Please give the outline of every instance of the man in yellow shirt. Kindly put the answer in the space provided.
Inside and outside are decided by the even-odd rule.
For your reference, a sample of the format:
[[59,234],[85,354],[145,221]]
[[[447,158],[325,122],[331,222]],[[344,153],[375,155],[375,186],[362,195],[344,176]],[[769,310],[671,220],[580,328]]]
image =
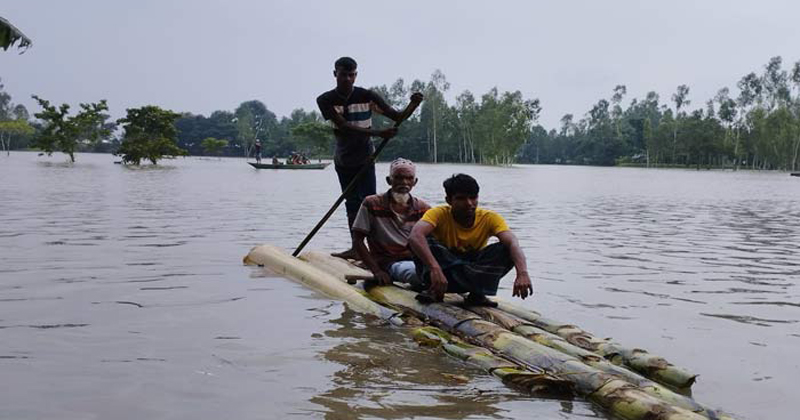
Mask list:
[[[442,301],[445,292],[456,293],[469,293],[464,303],[475,306],[498,306],[485,296],[495,296],[499,281],[513,267],[517,268],[512,295],[524,299],[533,293],[525,257],[516,237],[510,230],[501,216],[493,211],[477,207],[479,188],[477,181],[469,175],[457,173],[443,182],[447,204],[430,209],[414,227],[409,238],[409,246],[414,254],[419,277],[428,288],[417,295],[417,300],[426,303]],[[487,246],[488,238],[496,236],[500,242]]]

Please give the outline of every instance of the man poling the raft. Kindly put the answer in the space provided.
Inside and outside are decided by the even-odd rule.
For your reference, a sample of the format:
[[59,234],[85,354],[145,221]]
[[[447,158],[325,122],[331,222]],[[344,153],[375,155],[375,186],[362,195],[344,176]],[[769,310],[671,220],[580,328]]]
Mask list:
[[[361,203],[365,197],[376,194],[376,187],[374,161],[381,149],[387,141],[396,135],[400,123],[409,117],[423,100],[423,95],[418,92],[412,94],[408,105],[402,112],[395,110],[378,93],[354,85],[357,75],[357,62],[349,57],[341,57],[334,64],[334,75],[336,79],[336,88],[322,94],[316,100],[323,118],[333,124],[336,143],[334,158],[335,168],[345,201],[349,228],[351,229]],[[395,125],[389,129],[377,130],[372,128],[372,114],[373,110],[396,122]],[[355,259],[358,255],[352,247],[348,250],[334,255],[343,258]],[[371,141],[371,137],[380,137],[384,139],[380,147],[375,151]],[[295,256],[304,245],[302,243]]]

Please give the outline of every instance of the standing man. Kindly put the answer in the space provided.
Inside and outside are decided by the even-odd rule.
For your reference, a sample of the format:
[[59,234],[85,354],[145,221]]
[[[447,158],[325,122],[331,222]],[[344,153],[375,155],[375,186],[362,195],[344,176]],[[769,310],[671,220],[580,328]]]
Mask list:
[[[415,164],[409,160],[399,158],[391,163],[389,174],[385,179],[391,188],[383,194],[372,195],[365,198],[361,205],[352,228],[354,247],[361,259],[373,274],[378,284],[387,285],[395,281],[406,283],[421,290],[422,285],[417,276],[411,252],[408,248],[408,237],[414,225],[430,207],[425,201],[412,196],[410,192],[417,183]],[[364,245],[364,238],[368,241],[369,249]]]
[[[349,57],[342,57],[335,61],[333,73],[336,79],[336,88],[324,93],[317,98],[317,103],[323,117],[333,125],[336,144],[334,159],[335,169],[343,192],[353,178],[367,165],[366,173],[360,177],[355,187],[345,198],[345,204],[348,220],[348,225],[351,230],[361,203],[365,197],[376,194],[376,185],[374,164],[369,161],[374,148],[370,137],[393,138],[397,133],[397,127],[380,130],[372,130],[372,112],[378,112],[396,122],[400,122],[409,117],[423,99],[421,92],[412,94],[410,104],[401,112],[395,110],[373,91],[354,86],[357,75],[357,62]],[[355,259],[359,257],[352,246],[347,251],[331,254],[338,257]]]
[[[447,204],[430,209],[414,227],[409,238],[409,245],[416,258],[418,276],[429,289],[417,294],[417,300],[424,303],[442,301],[445,292],[469,294],[465,301],[467,305],[496,307],[497,303],[485,297],[495,295],[500,280],[512,267],[516,267],[516,276],[513,287],[513,295],[523,299],[534,293],[527,269],[526,259],[517,239],[500,215],[490,210],[478,208],[479,185],[475,179],[465,174],[456,174],[443,182]],[[499,242],[486,246],[490,236],[498,237]]]
[[256,139],[254,150],[254,153],[257,164],[261,162],[261,151],[262,147],[261,143],[259,139]]

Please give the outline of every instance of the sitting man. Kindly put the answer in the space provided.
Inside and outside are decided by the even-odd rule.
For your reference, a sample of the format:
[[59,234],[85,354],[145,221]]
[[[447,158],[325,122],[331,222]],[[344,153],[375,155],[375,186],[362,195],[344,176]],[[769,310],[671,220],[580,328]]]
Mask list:
[[[386,193],[367,196],[362,203],[353,223],[352,232],[354,247],[361,259],[372,272],[378,284],[387,285],[395,281],[408,283],[415,287],[421,286],[416,274],[416,268],[407,245],[409,235],[413,226],[430,207],[427,203],[420,199],[411,196],[410,192],[417,183],[415,165],[409,160],[398,158],[390,164],[390,174],[385,179],[391,187]],[[366,237],[370,249],[363,244]]]
[[[499,281],[512,267],[516,267],[516,277],[513,287],[513,295],[524,299],[534,293],[527,269],[526,259],[515,235],[510,231],[503,218],[495,212],[477,207],[479,187],[475,179],[465,174],[457,174],[443,182],[448,205],[437,206],[428,211],[414,227],[409,238],[409,245],[415,256],[418,277],[429,288],[417,295],[417,300],[424,303],[442,301],[445,292],[458,293],[470,292],[464,303],[474,306],[497,306],[496,302],[489,300],[486,296],[496,294]],[[496,236],[500,242],[487,246],[487,242],[490,236]]]

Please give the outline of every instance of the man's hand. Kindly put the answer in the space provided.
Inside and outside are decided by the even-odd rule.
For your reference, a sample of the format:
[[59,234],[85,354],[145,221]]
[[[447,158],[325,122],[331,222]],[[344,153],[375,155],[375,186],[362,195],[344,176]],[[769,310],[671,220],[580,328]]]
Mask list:
[[423,100],[424,98],[423,94],[419,92],[416,92],[412,94],[410,99],[412,103],[416,105],[420,104]]
[[392,281],[390,275],[386,272],[380,269],[377,269],[372,271],[375,279],[378,284],[381,285],[391,285]]
[[436,267],[431,269],[430,274],[431,285],[430,286],[430,290],[437,298],[437,300],[442,300],[447,289],[448,283],[447,279],[444,274],[440,267]]
[[512,296],[518,296],[523,300],[529,296],[533,296],[533,289],[531,281],[527,272],[517,272],[516,278],[514,282]]
[[378,136],[382,138],[387,140],[392,138],[396,135],[398,131],[398,127],[390,127],[392,128],[385,129],[378,132]]

